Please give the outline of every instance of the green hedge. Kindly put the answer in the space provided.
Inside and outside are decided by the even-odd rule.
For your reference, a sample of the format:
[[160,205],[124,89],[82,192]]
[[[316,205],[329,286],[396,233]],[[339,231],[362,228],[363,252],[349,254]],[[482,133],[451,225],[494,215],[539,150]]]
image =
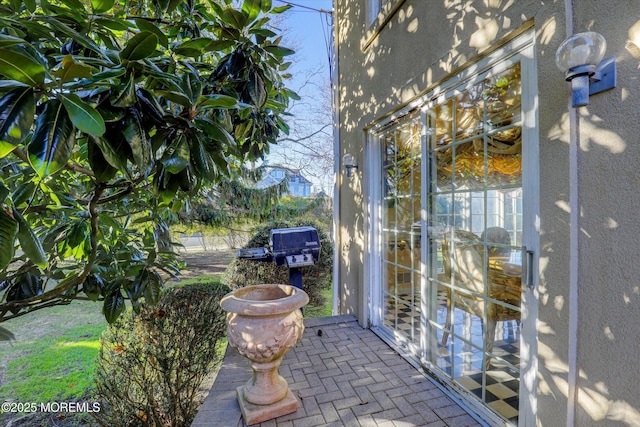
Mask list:
[[98,363],[96,392],[104,407],[98,415],[102,422],[110,426],[158,426],[165,425],[184,426],[189,425],[195,416],[200,405],[198,391],[203,381],[221,357],[219,342],[226,332],[225,315],[218,302],[231,289],[218,283],[199,283],[171,289],[163,294],[156,306],[143,307],[139,315],[130,312],[122,316],[103,333]]

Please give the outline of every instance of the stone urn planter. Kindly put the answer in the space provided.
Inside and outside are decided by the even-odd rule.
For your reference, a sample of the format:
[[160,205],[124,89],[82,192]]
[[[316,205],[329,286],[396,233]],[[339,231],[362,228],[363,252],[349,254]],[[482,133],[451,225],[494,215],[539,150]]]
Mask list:
[[220,303],[223,310],[227,311],[227,334],[229,343],[250,360],[253,373],[252,378],[243,386],[237,388],[238,401],[245,421],[248,425],[254,424],[294,412],[299,408],[299,401],[291,392],[285,379],[280,376],[278,369],[285,353],[299,341],[304,331],[303,318],[300,309],[309,302],[308,295],[302,290],[288,285],[262,284],[237,289],[223,297]]

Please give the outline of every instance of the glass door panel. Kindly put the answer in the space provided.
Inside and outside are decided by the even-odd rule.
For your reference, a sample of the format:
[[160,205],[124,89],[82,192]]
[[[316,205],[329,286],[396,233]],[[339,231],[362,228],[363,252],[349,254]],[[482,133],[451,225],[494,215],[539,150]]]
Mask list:
[[457,91],[453,96],[430,107],[428,127],[435,130],[430,133],[429,147],[428,232],[428,259],[426,288],[428,333],[426,354],[432,364],[442,370],[444,375],[468,391],[507,420],[517,421],[518,413],[520,318],[521,307],[522,199],[522,134],[520,88],[520,65],[516,63],[505,71]]
[[384,159],[383,182],[384,199],[382,208],[383,246],[383,296],[384,309],[383,324],[402,340],[414,344],[416,349],[420,344],[421,297],[420,293],[421,273],[421,214],[422,204],[421,193],[422,179],[421,166],[422,150],[421,121],[419,115],[411,115],[401,123],[391,127],[382,137]]
[[[374,296],[375,321],[397,344],[405,345],[442,379],[457,385],[506,420],[517,424],[519,413],[520,355],[522,287],[521,281],[523,244],[531,234],[530,227],[524,237],[525,225],[523,207],[523,153],[535,158],[535,150],[523,146],[523,132],[532,126],[523,127],[521,67],[517,61],[509,65],[499,64],[500,73],[486,73],[438,95],[417,111],[390,120],[385,127],[378,130],[382,171],[381,188],[375,192],[381,196],[380,215],[375,217],[381,241],[374,240],[372,276],[381,275],[381,292]],[[377,257],[376,246],[381,248],[381,256]]]

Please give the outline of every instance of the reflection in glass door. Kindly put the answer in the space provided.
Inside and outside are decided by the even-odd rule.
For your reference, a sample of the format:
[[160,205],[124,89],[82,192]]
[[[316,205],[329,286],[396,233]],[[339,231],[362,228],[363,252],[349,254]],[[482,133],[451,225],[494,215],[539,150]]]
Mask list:
[[429,134],[429,188],[427,209],[429,213],[427,293],[429,334],[428,359],[449,378],[503,417],[517,423],[519,402],[520,359],[519,355],[521,300],[522,208],[522,137],[520,65],[516,63],[503,72],[470,85],[433,105],[428,114],[429,128],[434,130]]
[[379,299],[374,299],[374,311],[379,310],[378,321],[384,333],[422,359],[425,365],[439,376],[484,404],[501,417],[517,424],[519,416],[521,359],[520,355],[522,288],[521,279],[524,236],[523,197],[523,131],[521,66],[518,61],[493,74],[485,73],[425,104],[422,109],[390,122],[378,131],[382,171],[377,239],[381,256],[378,264],[381,286]]
[[383,279],[382,300],[384,305],[383,324],[397,333],[399,338],[415,347],[420,343],[421,271],[421,185],[422,181],[421,166],[421,124],[420,117],[414,114],[388,129],[383,135],[383,168],[384,184],[382,226],[382,259]]

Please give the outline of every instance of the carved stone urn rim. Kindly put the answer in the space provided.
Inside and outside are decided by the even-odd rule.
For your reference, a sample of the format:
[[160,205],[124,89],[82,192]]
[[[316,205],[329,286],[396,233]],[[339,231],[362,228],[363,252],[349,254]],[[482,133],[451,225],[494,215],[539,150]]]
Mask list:
[[277,315],[289,313],[306,305],[309,300],[308,295],[302,290],[289,285],[277,284],[258,284],[237,289],[229,293],[221,299],[220,304],[223,309],[228,312],[251,317]]

